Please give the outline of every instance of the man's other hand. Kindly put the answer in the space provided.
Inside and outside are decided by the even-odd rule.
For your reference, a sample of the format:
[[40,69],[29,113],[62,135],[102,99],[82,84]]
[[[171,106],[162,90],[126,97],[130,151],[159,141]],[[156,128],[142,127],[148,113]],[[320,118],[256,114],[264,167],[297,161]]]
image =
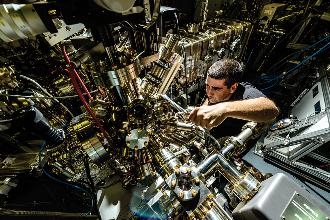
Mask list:
[[198,107],[194,108],[191,112],[189,116],[189,120],[190,120],[195,124],[204,128],[210,129],[217,126],[223,122],[226,118],[226,107],[225,103],[217,103],[219,104],[209,106],[205,106],[205,105]]

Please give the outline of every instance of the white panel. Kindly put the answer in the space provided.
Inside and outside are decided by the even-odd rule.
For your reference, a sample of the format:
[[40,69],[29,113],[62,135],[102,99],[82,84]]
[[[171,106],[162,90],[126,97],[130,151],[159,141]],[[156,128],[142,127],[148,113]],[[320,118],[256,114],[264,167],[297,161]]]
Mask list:
[[107,188],[106,188],[97,192],[97,197],[98,203],[97,205],[99,209],[102,220],[121,219],[128,219],[130,215],[129,208],[129,206],[131,198],[131,192],[121,187],[121,183],[119,183]]
[[[325,104],[324,97],[322,89],[321,82],[317,82],[302,98],[291,110],[291,114],[299,119],[302,119],[312,115],[315,114],[315,110],[314,106],[319,100],[321,108],[321,112],[325,110]],[[317,85],[318,87],[318,93],[314,98],[313,95],[313,90]]]

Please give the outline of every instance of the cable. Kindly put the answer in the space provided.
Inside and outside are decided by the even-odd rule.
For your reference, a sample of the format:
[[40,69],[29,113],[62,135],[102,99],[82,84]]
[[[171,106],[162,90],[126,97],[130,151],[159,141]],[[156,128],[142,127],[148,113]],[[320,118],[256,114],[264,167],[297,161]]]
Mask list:
[[287,70],[287,75],[290,71],[291,72],[295,70],[310,59],[322,52],[324,50],[329,49],[326,47],[330,46],[330,42],[329,42],[317,51],[311,55],[306,58],[296,66],[288,71]]
[[[201,4],[202,2],[203,4],[202,0],[200,0],[197,2],[196,3],[194,11],[198,8],[199,8],[205,13],[205,17],[209,16],[208,15],[208,11],[203,8]],[[207,7],[209,6],[207,5],[206,5]]]
[[259,66],[257,69],[260,70],[264,64],[266,59],[267,61],[275,49],[277,49],[279,45],[283,43],[285,40],[290,39],[292,33],[298,28],[306,21],[309,19],[314,18],[312,17],[316,17],[319,15],[308,15],[292,27],[291,30],[280,39],[277,40],[277,41],[267,53],[268,54],[263,54],[264,60]]
[[[12,97],[17,98],[15,97],[19,98],[23,98],[38,99],[67,99],[79,97],[78,95],[64,96],[54,97],[56,96],[29,96],[19,95],[15,95],[0,93],[0,96]],[[99,90],[94,90],[89,93],[95,93]],[[87,95],[87,93],[82,93],[83,95]]]
[[95,123],[100,130],[108,140],[109,142],[111,139],[109,135],[106,131],[101,124],[99,120],[90,106],[83,95],[83,94],[80,89],[79,85],[77,81],[78,80],[81,84],[83,88],[87,94],[90,99],[92,99],[91,95],[90,94],[84,84],[80,78],[74,67],[70,61],[65,49],[65,46],[63,46],[61,47],[64,58],[69,65],[70,66],[66,69],[65,70],[68,74],[70,77],[73,87],[75,90],[78,96],[86,109],[86,110],[92,118]]
[[44,149],[44,148],[46,144],[46,142],[44,141],[41,146],[39,152],[38,156],[39,158],[38,157],[39,161],[39,166],[41,163],[41,154]]
[[67,72],[71,79],[71,81],[76,92],[86,109],[89,114],[92,118],[94,122],[95,122],[97,126],[109,141],[111,140],[110,136],[109,135],[105,130],[98,119],[94,112],[89,105],[86,100],[84,96],[83,96],[78,84],[76,80],[76,79],[73,74],[70,70],[66,69],[65,71]]
[[[78,186],[61,180],[56,178],[51,175],[45,170],[43,166],[42,165],[42,170],[45,175],[49,178],[59,183],[66,185],[70,187],[75,188],[86,193],[92,198],[94,197],[92,196],[90,192],[86,190],[81,187]],[[46,144],[44,141],[40,148],[39,153],[39,166],[41,163],[41,154]],[[90,207],[91,207],[89,211],[84,214],[86,215],[90,215],[92,212],[93,206],[94,208],[94,203],[93,199],[91,199],[91,203]]]
[[307,10],[310,6],[309,5],[311,0],[308,0],[307,4],[304,10],[302,11],[304,11],[303,14],[304,16],[306,14]]
[[289,57],[294,55],[297,54],[301,53],[311,48],[316,46],[318,44],[330,38],[330,35],[326,36],[328,37],[323,38],[317,42],[312,45],[309,46],[293,53],[288,55],[279,61],[274,64],[269,68],[267,72],[271,72],[272,71],[274,67],[278,68],[284,64],[279,65],[281,62],[286,61],[287,61],[287,57],[288,59]]
[[[84,157],[84,159],[83,160],[86,172],[86,175],[90,185],[92,192],[92,200],[94,200],[94,204],[97,204],[97,193],[94,182],[91,176],[90,169],[88,161],[88,157]],[[102,219],[101,216],[101,215],[98,208],[97,207],[96,205],[95,207],[91,207],[96,210],[97,216],[100,218],[98,219]]]
[[87,94],[88,98],[91,100],[93,99],[84,83],[80,77],[74,66],[75,65],[71,62],[69,57],[67,53],[64,45],[62,45],[61,50],[65,60],[69,67],[68,67],[70,70],[74,75],[74,76],[79,82],[83,89]]
[[[77,186],[73,184],[68,183],[58,179],[52,176],[47,172],[46,171],[43,167],[42,169],[43,173],[49,178],[59,183],[66,185],[70,187],[75,188],[86,193],[92,198],[94,197],[92,196],[90,192],[86,190],[81,187]],[[94,205],[94,201],[95,200],[91,199],[91,203],[90,207],[91,207],[89,211],[84,214],[86,215],[90,215],[92,212]]]
[[[285,73],[286,76],[295,70],[296,70],[305,63],[309,60],[311,59],[320,53],[328,49],[329,45],[330,47],[330,42],[329,42],[323,46],[317,51],[311,55],[307,57],[303,60],[297,65],[289,70]],[[267,80],[263,83],[270,83],[276,80],[276,83],[274,83],[270,86],[266,88],[260,89],[263,91],[272,88],[278,84],[280,78],[285,76],[283,75],[277,75],[273,77],[272,76],[269,80],[265,79]]]
[[[215,143],[219,150],[222,148],[219,142],[218,141],[209,131],[199,127],[195,126],[194,126],[196,131],[202,131],[204,135],[205,134],[207,137],[211,138],[211,140]],[[198,132],[194,133],[199,137],[203,139],[203,140],[207,140],[206,138],[198,134]]]
[[7,119],[3,120],[0,120],[0,123],[5,123],[13,121],[13,119]]
[[205,130],[205,134],[212,139],[215,144],[216,144],[219,150],[222,148],[220,144],[216,138],[212,135],[210,133],[208,130]]
[[[40,89],[47,95],[51,97],[54,97],[51,94],[38,83],[34,80],[28,77],[23,75],[19,75],[19,77],[26,80],[31,82],[32,83]],[[73,113],[63,104],[60,101],[56,99],[54,99],[57,103],[61,105],[70,115],[72,117],[74,117]]]
[[310,15],[312,16],[308,16],[304,18],[289,31],[290,32],[286,34],[282,39],[278,40],[272,48],[272,49],[267,53],[269,58],[270,55],[274,50],[279,45],[283,42],[303,23],[307,20],[313,18],[313,17],[317,17],[317,15]]
[[259,89],[263,92],[267,91],[267,90],[272,88],[279,83],[279,78],[274,80],[278,80],[270,86],[269,86],[265,88]]

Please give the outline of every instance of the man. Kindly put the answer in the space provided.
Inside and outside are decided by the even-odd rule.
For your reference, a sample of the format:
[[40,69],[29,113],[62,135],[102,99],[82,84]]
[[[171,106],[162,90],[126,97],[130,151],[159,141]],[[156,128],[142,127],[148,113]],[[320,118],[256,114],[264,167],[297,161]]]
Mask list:
[[202,106],[196,108],[190,113],[189,118],[192,122],[199,126],[209,129],[211,134],[216,138],[238,135],[241,131],[242,126],[248,121],[261,122],[270,122],[274,120],[278,114],[279,111],[274,102],[269,99],[260,91],[248,83],[240,83],[243,72],[242,66],[236,60],[228,59],[223,59],[216,62],[209,68],[205,84],[206,84],[206,91],[207,99]]

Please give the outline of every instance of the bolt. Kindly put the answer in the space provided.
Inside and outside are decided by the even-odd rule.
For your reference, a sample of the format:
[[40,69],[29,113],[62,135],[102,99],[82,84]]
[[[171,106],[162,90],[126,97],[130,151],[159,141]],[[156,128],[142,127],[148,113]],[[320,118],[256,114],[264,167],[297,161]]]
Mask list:
[[196,185],[199,185],[200,183],[200,179],[197,177],[196,176],[194,180]]
[[183,191],[180,191],[179,194],[179,198],[183,199],[184,198],[184,194]]
[[196,218],[195,219],[195,214],[194,213],[190,213],[188,217],[189,220],[195,220]]
[[197,190],[193,189],[191,191],[192,197],[195,197],[197,194],[198,193]]
[[173,189],[176,185],[176,180],[175,179],[171,181],[171,186]]

